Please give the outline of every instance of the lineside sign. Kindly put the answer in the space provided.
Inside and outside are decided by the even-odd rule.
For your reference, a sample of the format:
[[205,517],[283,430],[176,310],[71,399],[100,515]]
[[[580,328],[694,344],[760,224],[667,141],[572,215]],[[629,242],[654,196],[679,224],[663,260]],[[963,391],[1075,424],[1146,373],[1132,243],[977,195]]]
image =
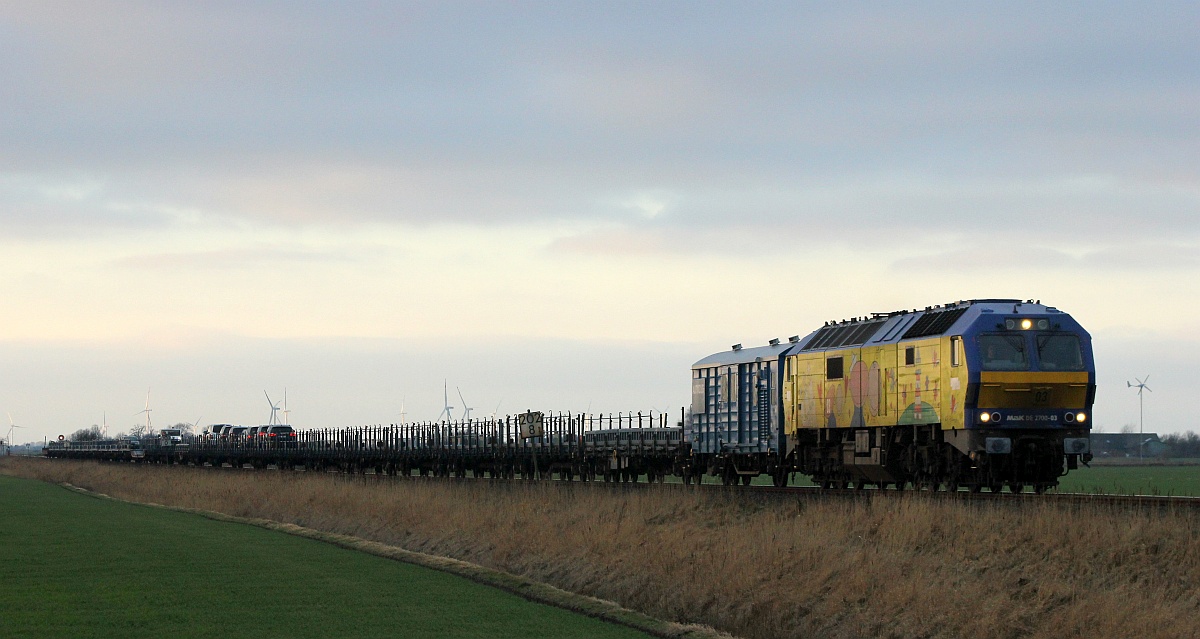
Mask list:
[[536,411],[529,411],[518,415],[518,423],[521,437],[525,439],[543,436],[544,431],[543,424],[543,413]]

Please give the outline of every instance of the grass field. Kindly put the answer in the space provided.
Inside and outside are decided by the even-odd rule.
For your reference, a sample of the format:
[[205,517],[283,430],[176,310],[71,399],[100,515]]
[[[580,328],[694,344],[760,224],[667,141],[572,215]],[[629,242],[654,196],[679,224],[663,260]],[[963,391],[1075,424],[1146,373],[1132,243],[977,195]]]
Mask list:
[[1072,471],[1060,481],[1059,492],[1073,492],[1113,494],[1200,496],[1200,466],[1190,465],[1169,466],[1155,465],[1094,465],[1089,468],[1083,467]]
[[51,484],[0,476],[0,635],[6,638],[91,637],[522,637],[634,638],[648,635],[542,605],[447,574],[254,527],[209,520],[203,517],[82,496]]

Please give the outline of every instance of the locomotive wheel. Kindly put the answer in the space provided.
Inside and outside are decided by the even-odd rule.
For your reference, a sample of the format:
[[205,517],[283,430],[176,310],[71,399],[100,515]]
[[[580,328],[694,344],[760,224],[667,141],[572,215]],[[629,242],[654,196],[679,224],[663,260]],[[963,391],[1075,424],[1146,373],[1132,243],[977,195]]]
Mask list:
[[742,475],[741,478],[741,482],[743,486],[748,486],[752,484],[753,477],[749,475]]
[[1015,482],[1009,484],[1009,489],[1011,493],[1018,494],[1024,492],[1024,484]]

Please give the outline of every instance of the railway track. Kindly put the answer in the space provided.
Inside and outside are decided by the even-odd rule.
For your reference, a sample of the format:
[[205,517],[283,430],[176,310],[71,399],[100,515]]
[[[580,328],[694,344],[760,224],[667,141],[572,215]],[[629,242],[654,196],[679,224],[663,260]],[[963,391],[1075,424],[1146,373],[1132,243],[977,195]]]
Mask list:
[[[431,481],[516,486],[536,484],[573,489],[579,488],[599,490],[640,491],[650,490],[701,491],[745,496],[760,499],[795,500],[853,500],[870,501],[878,499],[912,498],[980,504],[999,504],[1023,507],[1043,505],[1073,506],[1080,507],[1110,506],[1115,508],[1166,511],[1200,511],[1200,497],[1152,495],[1121,495],[1086,493],[1048,492],[1041,494],[1031,493],[950,491],[855,489],[831,489],[812,486],[729,486],[713,483],[686,485],[678,481],[644,482],[571,481],[558,479],[530,479],[468,478],[377,474],[373,472],[357,473],[323,471],[321,473],[360,483]],[[221,467],[225,470],[257,470],[248,466],[243,468]],[[303,469],[296,468],[287,472],[305,473]],[[266,470],[280,470],[272,466]]]

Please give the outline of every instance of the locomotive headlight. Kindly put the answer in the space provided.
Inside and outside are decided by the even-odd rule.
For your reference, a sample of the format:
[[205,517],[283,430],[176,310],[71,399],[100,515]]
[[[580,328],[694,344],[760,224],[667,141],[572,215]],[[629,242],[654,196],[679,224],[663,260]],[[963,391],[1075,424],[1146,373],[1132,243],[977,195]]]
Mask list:
[[1078,412],[1075,417],[1076,422],[1081,423],[1085,422],[1087,418],[1086,413],[1082,412]]
[[984,423],[989,423],[991,418],[989,413],[985,412],[984,412],[979,415],[979,420]]
[[1022,330],[1030,330],[1033,326],[1033,321],[1030,319],[1022,319],[1020,325]]

